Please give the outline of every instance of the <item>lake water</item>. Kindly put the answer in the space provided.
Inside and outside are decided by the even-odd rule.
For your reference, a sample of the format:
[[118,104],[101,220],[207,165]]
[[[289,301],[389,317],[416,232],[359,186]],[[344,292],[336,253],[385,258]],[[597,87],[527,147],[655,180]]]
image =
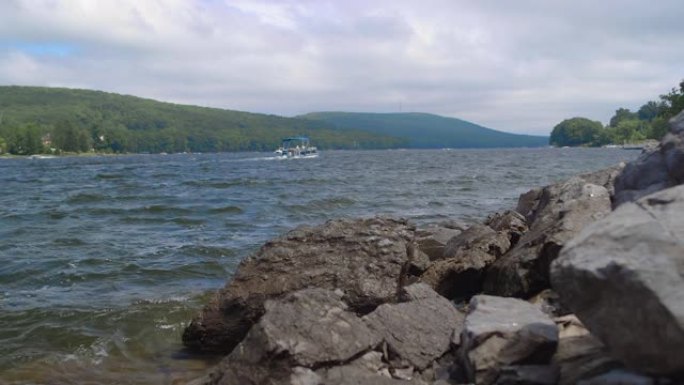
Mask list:
[[301,224],[317,224],[336,217],[387,215],[406,217],[420,224],[451,219],[478,220],[495,211],[515,207],[519,194],[580,172],[591,171],[635,158],[639,152],[611,149],[503,149],[487,150],[330,151],[315,159],[275,160],[259,153],[151,155],[40,159],[0,159],[0,383],[66,384],[71,383],[176,384],[198,376],[211,361],[183,353],[180,337],[184,327],[218,287],[222,287],[243,257],[256,250],[263,242]]

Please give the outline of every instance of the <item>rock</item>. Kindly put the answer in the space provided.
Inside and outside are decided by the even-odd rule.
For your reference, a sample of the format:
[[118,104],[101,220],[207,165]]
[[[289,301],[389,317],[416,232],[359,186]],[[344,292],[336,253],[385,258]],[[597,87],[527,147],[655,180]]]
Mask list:
[[324,379],[319,385],[372,385],[420,385],[425,383],[419,380],[414,380],[408,381],[391,378],[354,366],[341,366],[324,370]]
[[452,238],[460,234],[462,230],[453,229],[439,226],[429,226],[431,227],[422,228],[416,231],[416,241],[420,250],[426,254],[431,260],[441,259],[443,255],[445,246],[449,241]]
[[190,349],[228,353],[242,340],[250,328],[264,312],[264,301],[304,288],[315,287],[333,290],[340,288],[344,293],[343,301],[355,312],[368,313],[382,303],[395,301],[397,292],[404,284],[413,262],[410,250],[415,231],[406,221],[384,218],[373,218],[357,220],[332,220],[321,226],[312,228],[304,227],[296,229],[277,239],[267,242],[255,255],[244,260],[240,265],[233,279],[192,322],[183,333],[183,343]]
[[498,378],[496,382],[497,385],[554,385],[558,383],[559,373],[556,367],[548,365],[525,365],[523,366],[508,366],[502,367]]
[[450,240],[445,249],[443,259],[433,262],[421,276],[420,280],[434,288],[440,294],[450,299],[467,299],[481,291],[485,268],[491,264],[500,256],[507,251],[510,246],[508,235],[502,232],[496,232],[488,226],[476,224]]
[[552,359],[552,364],[560,370],[559,385],[573,385],[582,379],[589,378],[621,366],[618,361],[610,356],[605,346],[588,331],[575,315],[571,314],[554,319],[559,328],[559,341],[557,349]]
[[485,277],[484,288],[485,293],[503,296],[528,297],[549,287],[549,266],[565,243],[577,234],[587,225],[606,215],[611,209],[610,197],[607,188],[585,181],[591,177],[574,177],[564,182],[545,187],[540,194],[536,207],[528,216],[530,230],[524,234],[514,247],[490,266]]
[[557,317],[564,316],[571,312],[563,306],[560,301],[560,297],[557,293],[550,289],[546,289],[527,300],[531,303],[537,306],[546,314],[553,317]]
[[341,301],[342,294],[318,288],[311,288],[292,293],[278,300],[268,300],[265,304],[265,313],[251,329],[243,341],[221,363],[215,375],[218,379],[217,384],[226,385],[249,383],[265,383],[276,379],[299,378],[316,378],[313,374],[303,369],[337,364],[350,361],[355,357],[374,348],[380,344],[381,336],[373,331],[358,317],[347,310],[347,305]]
[[578,236],[566,245],[557,261],[553,264],[552,275],[553,286],[567,306],[574,311],[591,332],[607,345],[613,355],[632,368],[648,373],[667,375],[684,372],[684,361],[681,356],[684,351],[684,215],[684,186],[678,186],[645,197],[634,203],[624,204],[606,218],[588,227]]
[[516,212],[520,213],[526,220],[528,224],[532,222],[533,216],[536,211],[537,211],[542,194],[543,190],[542,188],[535,188],[525,193],[520,195],[516,209]]
[[503,366],[548,364],[558,342],[558,329],[555,323],[538,308],[530,303],[517,299],[478,295],[471,300],[470,308],[461,337],[460,353],[469,381],[479,384],[494,384]]
[[374,311],[363,318],[374,332],[383,336],[391,352],[403,361],[419,370],[423,370],[430,364],[450,350],[450,341],[453,334],[459,334],[463,326],[464,315],[457,310],[451,302],[436,293],[426,285],[421,283],[406,288],[410,296],[417,298],[410,302],[394,304],[383,304]]
[[654,385],[658,383],[655,379],[638,374],[625,371],[626,370],[617,369],[590,379],[578,382],[578,385]]
[[642,153],[637,160],[629,163],[615,181],[615,190],[613,202],[613,206],[617,207],[626,202],[632,202],[642,197],[661,190],[684,183],[684,110],[670,120],[670,132],[662,140],[659,146],[653,150]]
[[511,246],[514,246],[528,229],[525,217],[518,212],[509,210],[503,213],[496,213],[488,217],[484,224],[490,227],[495,231],[499,232],[503,232],[507,234]]

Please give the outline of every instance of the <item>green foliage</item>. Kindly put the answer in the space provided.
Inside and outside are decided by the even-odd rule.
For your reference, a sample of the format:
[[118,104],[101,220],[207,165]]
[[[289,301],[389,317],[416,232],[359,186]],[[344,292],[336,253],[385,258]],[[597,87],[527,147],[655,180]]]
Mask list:
[[406,140],[406,147],[415,148],[469,148],[502,147],[532,147],[547,146],[548,137],[511,134],[493,130],[463,120],[422,113],[359,113],[337,112],[318,112],[300,116],[304,118],[319,121],[334,125],[341,130],[350,130],[354,129],[366,131],[381,135],[392,135]]
[[576,117],[562,121],[553,128],[549,141],[551,145],[562,147],[565,146],[599,146],[602,139],[602,134],[603,128],[601,123],[597,121],[592,121],[586,118],[580,117]]
[[355,130],[341,130],[330,128],[329,124],[316,121],[202,107],[179,105],[151,100],[96,91],[35,87],[11,87],[0,87],[0,113],[4,117],[0,123],[0,134],[7,142],[8,151],[17,154],[34,153],[47,150],[33,142],[27,149],[25,127],[30,124],[39,139],[49,134],[52,142],[49,146],[60,152],[84,152],[93,149],[100,152],[124,153],[129,152],[169,152],[270,151],[277,147],[284,136],[307,135],[315,145],[322,149],[337,148],[392,148],[404,145],[405,141],[399,138]]
[[607,126],[603,129],[598,122],[592,122],[583,118],[576,118],[565,120],[555,127],[550,138],[550,143],[559,146],[592,146],[608,144],[619,144],[634,143],[648,139],[660,140],[668,131],[670,118],[684,110],[684,79],[679,85],[679,89],[673,88],[669,93],[660,96],[660,101],[649,101],[640,107],[636,114],[625,108],[618,108]]
[[614,116],[610,120],[609,127],[618,127],[619,123],[625,120],[630,120],[637,119],[637,113],[633,113],[628,109],[623,108],[619,108],[616,112]]

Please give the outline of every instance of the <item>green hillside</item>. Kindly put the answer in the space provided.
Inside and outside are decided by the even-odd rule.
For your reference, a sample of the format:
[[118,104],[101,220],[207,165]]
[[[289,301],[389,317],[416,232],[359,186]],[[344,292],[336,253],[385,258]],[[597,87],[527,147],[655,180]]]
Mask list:
[[408,147],[417,148],[471,148],[514,147],[536,147],[548,145],[548,137],[511,134],[489,129],[463,120],[422,113],[359,113],[337,112],[314,112],[299,117],[303,118],[320,121],[332,124],[341,129],[356,129],[382,135],[389,135],[398,137],[408,141]]
[[325,122],[227,110],[174,104],[98,91],[57,88],[6,86],[0,86],[0,151],[24,155],[48,151],[54,147],[56,151],[79,152],[94,150],[105,152],[180,152],[184,151],[203,152],[270,150],[275,148],[283,137],[295,135],[307,135],[315,145],[321,148],[389,148],[406,145],[402,140],[381,134],[335,129]]

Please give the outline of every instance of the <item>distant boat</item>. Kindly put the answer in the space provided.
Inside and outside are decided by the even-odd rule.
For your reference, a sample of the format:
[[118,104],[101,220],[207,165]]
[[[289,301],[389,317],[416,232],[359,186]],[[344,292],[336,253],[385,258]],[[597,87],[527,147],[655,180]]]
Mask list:
[[284,159],[313,158],[318,157],[318,151],[316,147],[310,145],[309,137],[289,137],[282,140],[282,144],[278,149],[274,151],[276,157]]

